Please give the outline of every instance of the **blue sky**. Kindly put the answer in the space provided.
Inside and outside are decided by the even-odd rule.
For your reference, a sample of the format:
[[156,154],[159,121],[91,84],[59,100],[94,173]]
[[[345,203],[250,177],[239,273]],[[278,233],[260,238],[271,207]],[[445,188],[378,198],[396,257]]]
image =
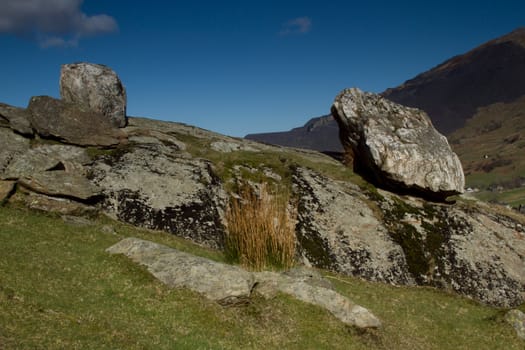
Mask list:
[[304,124],[310,118],[328,113],[333,99],[342,88],[357,86],[366,91],[379,92],[401,83],[455,55],[463,53],[480,44],[525,25],[525,1],[361,1],[258,0],[230,1],[32,0],[0,0],[0,73],[1,79],[0,102],[25,107],[33,94],[59,97],[58,81],[61,64],[82,61],[106,64],[119,74],[128,92],[128,115],[182,122],[230,135],[287,130]]

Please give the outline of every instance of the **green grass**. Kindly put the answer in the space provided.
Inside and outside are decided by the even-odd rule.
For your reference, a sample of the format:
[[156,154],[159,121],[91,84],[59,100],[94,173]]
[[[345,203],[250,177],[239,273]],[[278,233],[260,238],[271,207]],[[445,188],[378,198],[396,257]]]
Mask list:
[[[186,144],[188,152],[194,157],[208,159],[214,166],[214,170],[229,190],[237,190],[228,187],[229,181],[235,177],[232,171],[235,165],[242,164],[241,175],[243,179],[261,183],[266,182],[279,185],[287,192],[291,192],[291,187],[293,168],[299,166],[313,169],[318,173],[335,180],[349,181],[358,184],[365,184],[364,180],[350,169],[339,162],[321,154],[309,153],[305,155],[298,151],[291,149],[284,149],[264,150],[255,152],[243,150],[225,153],[212,150],[210,144],[215,141],[181,133],[177,133],[173,135]],[[265,176],[262,170],[266,168],[270,170],[281,177],[281,181],[276,181],[270,177]],[[249,168],[259,170],[256,172],[249,172]]]
[[[224,259],[222,254],[192,244],[168,234],[139,229],[103,218],[96,220],[93,226],[79,227],[66,224],[58,217],[10,206],[0,208],[0,349],[284,349],[523,349],[524,344],[502,320],[503,312],[468,300],[427,288],[398,287],[329,275],[336,288],[380,317],[384,324],[383,330],[363,332],[345,326],[325,311],[281,295],[272,300],[254,299],[248,306],[224,308],[187,290],[167,288],[155,280],[141,267],[122,256],[111,256],[104,250],[124,237],[133,236],[151,240],[220,261]],[[115,228],[117,235],[104,233],[101,228],[108,223]]]
[[491,192],[493,191],[481,191],[473,194],[475,197],[484,201],[489,202],[498,202],[507,204],[513,207],[518,207],[521,203],[521,205],[525,205],[525,187],[515,189]]

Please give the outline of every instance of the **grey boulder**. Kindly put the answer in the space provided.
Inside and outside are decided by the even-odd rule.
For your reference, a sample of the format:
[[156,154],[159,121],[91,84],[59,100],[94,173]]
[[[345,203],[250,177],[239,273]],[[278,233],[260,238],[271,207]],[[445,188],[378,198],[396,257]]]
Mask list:
[[409,190],[424,195],[441,199],[463,192],[465,183],[463,170],[459,158],[451,149],[445,137],[437,132],[425,112],[394,103],[376,94],[364,92],[356,88],[344,89],[335,99],[331,111],[339,125],[341,141],[346,152],[354,162],[354,167],[376,182],[394,191]]
[[106,117],[114,127],[122,127],[126,126],[126,91],[121,81],[115,72],[110,68],[104,65],[87,63],[62,64],[60,80],[60,93],[61,97],[64,101],[76,104],[86,111],[92,111],[100,113]]

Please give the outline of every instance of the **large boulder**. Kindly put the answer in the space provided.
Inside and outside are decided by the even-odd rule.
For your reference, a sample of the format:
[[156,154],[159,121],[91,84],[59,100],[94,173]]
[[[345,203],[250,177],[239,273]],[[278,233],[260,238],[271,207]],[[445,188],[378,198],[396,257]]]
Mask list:
[[118,76],[113,70],[106,66],[98,64],[84,63],[75,63],[71,64],[62,65],[60,80],[60,93],[61,97],[64,101],[76,104],[86,111],[94,111],[102,114],[107,117],[113,127],[122,127],[126,126],[126,91]]
[[395,191],[405,190],[440,199],[463,192],[465,183],[462,167],[458,157],[451,149],[445,137],[437,132],[425,112],[414,108],[410,108],[391,102],[376,94],[363,92],[355,87],[343,91],[336,97],[331,110],[339,125],[341,141],[346,152],[354,162],[354,167],[377,183]]
[[31,98],[28,109],[31,114],[31,124],[36,132],[42,137],[56,139],[68,143],[83,146],[112,146],[118,144],[127,137],[121,130],[114,127],[106,117],[97,112],[80,110],[77,105],[59,100],[46,96],[37,96]]

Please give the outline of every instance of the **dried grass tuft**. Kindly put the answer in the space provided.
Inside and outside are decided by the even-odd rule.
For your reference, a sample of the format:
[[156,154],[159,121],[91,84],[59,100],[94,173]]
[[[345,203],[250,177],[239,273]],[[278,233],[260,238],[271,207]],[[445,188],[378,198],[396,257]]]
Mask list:
[[261,270],[268,267],[287,268],[291,267],[294,261],[296,241],[295,231],[296,209],[288,208],[288,196],[280,196],[271,193],[267,184],[263,183],[256,190],[248,184],[242,185],[238,198],[232,198],[226,212],[226,224],[228,233],[226,239],[226,252],[228,257],[246,267],[256,270]]

